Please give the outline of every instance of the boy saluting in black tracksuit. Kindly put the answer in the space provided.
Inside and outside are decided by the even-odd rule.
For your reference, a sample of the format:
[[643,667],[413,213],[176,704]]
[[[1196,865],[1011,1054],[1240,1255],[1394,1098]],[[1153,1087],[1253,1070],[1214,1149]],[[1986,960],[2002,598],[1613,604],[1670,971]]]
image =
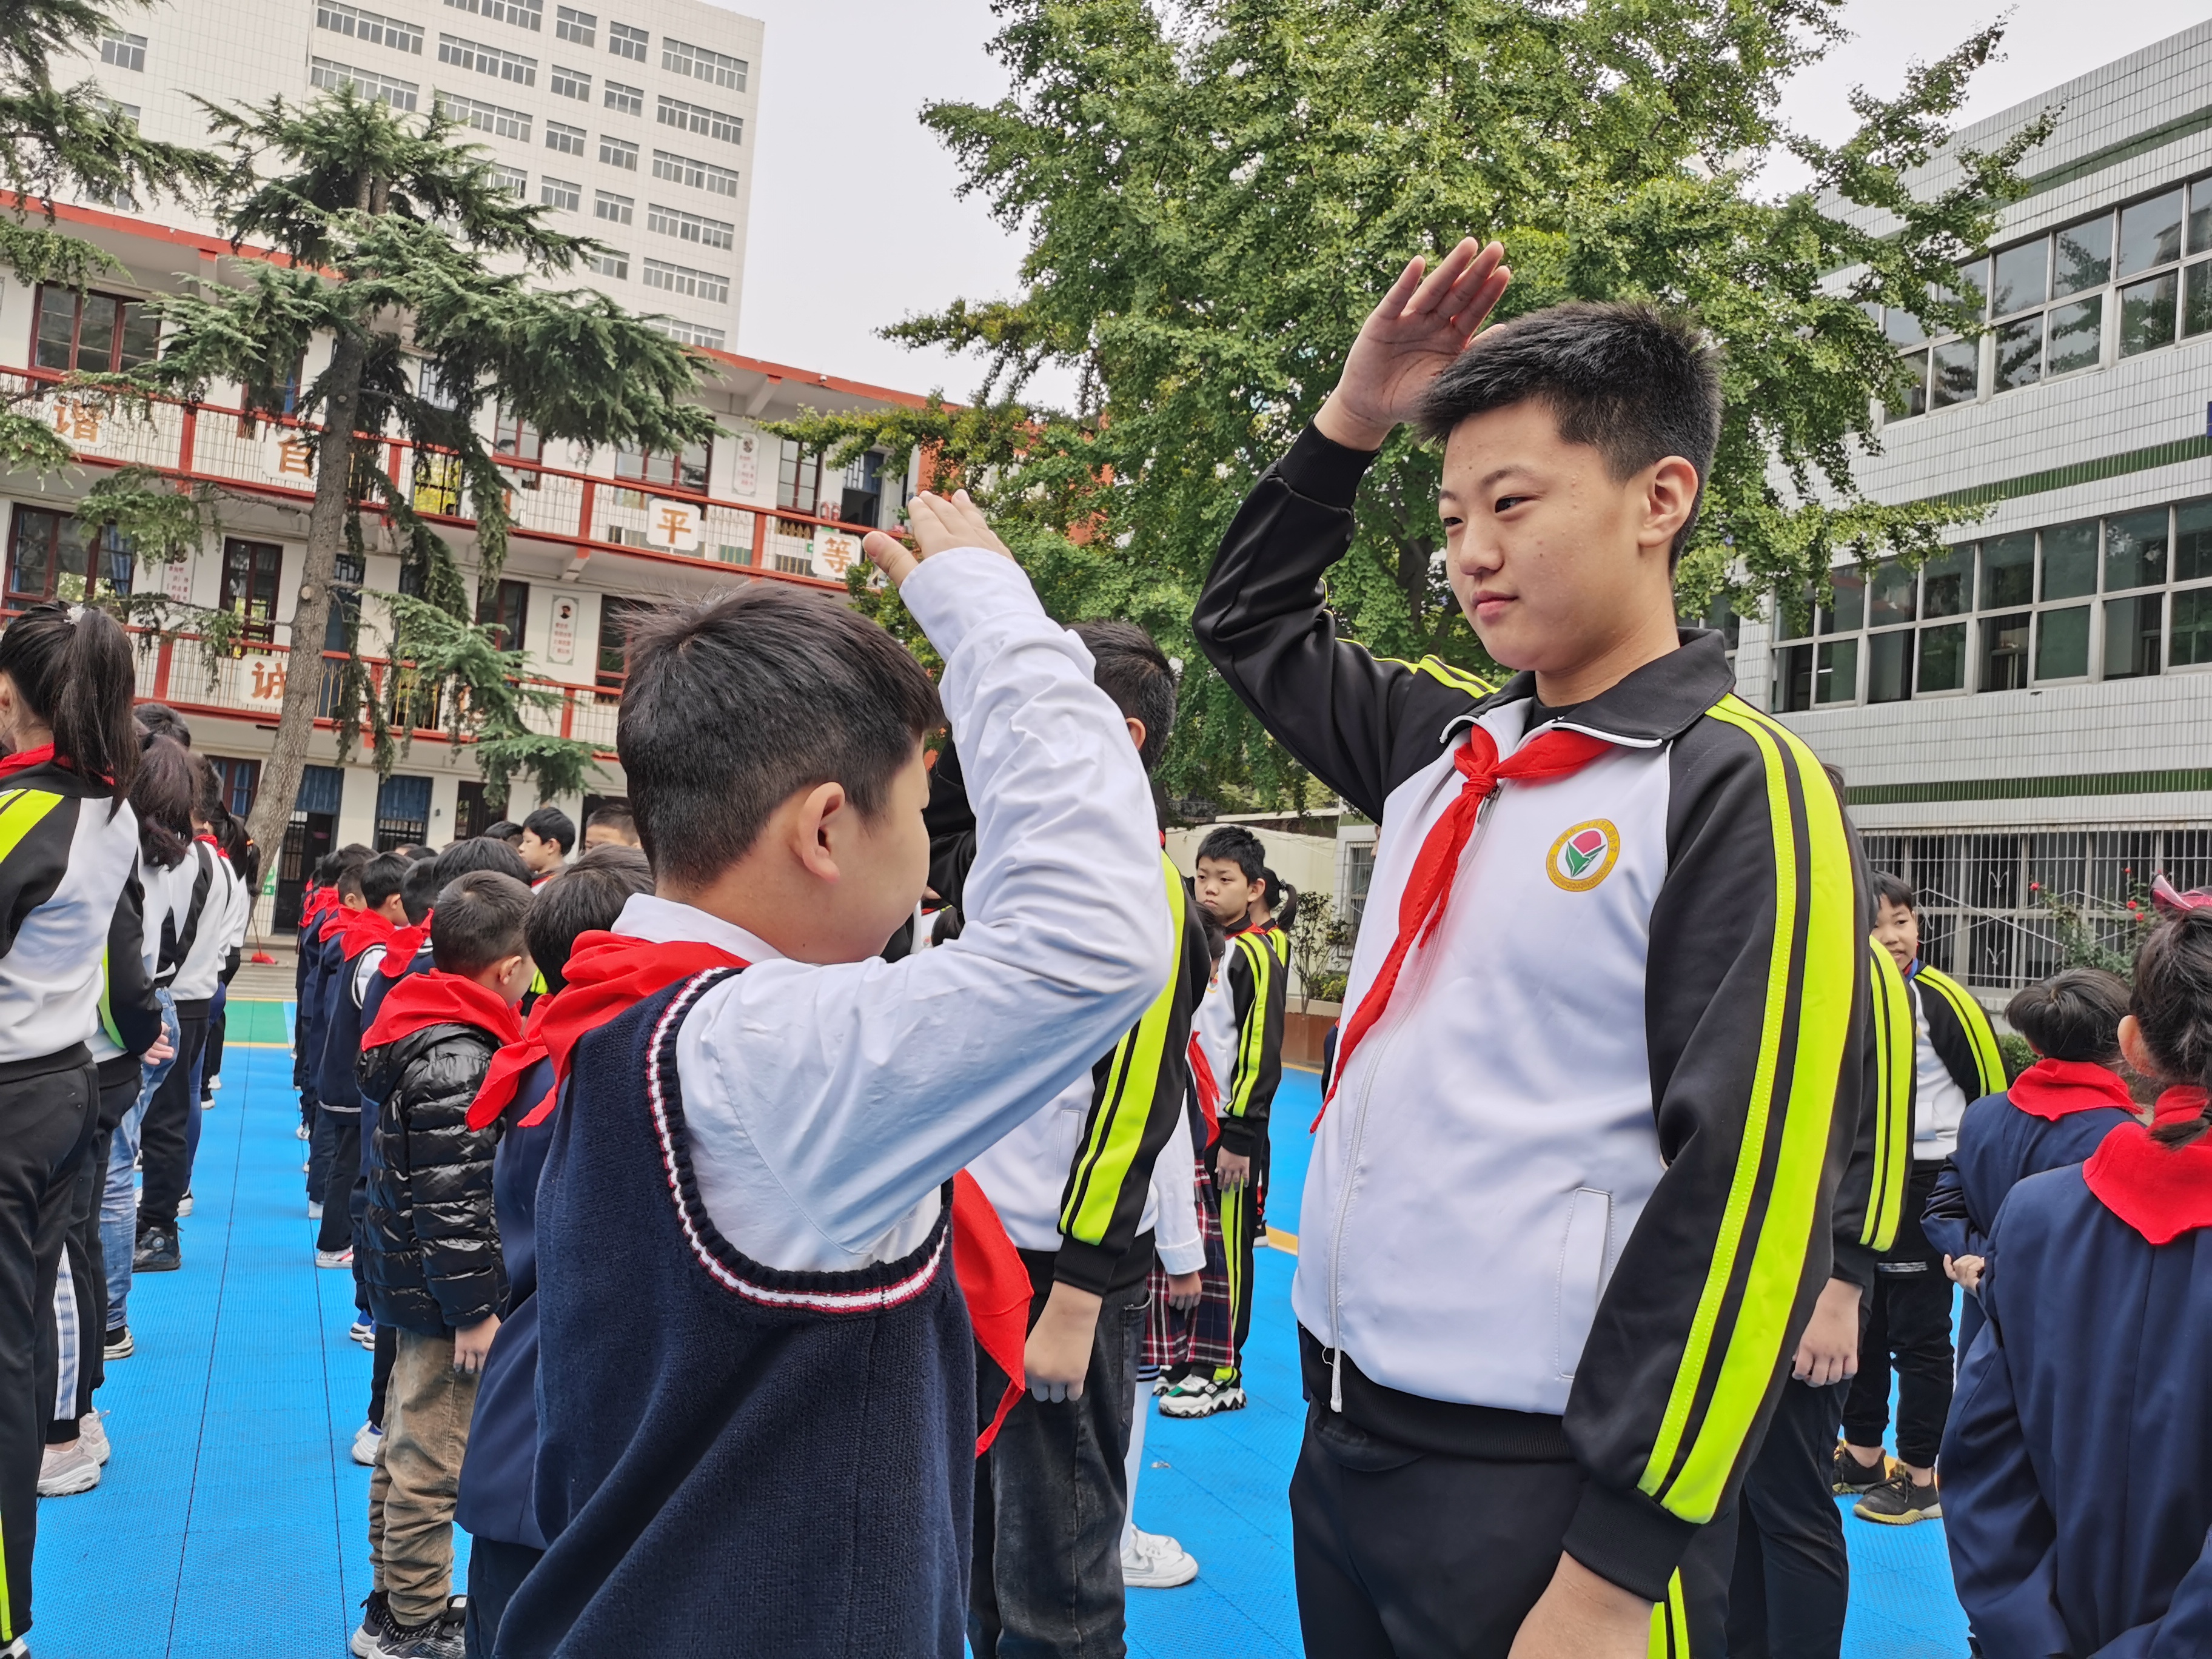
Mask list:
[[[1261,480],[1226,536],[1194,618],[1200,645],[1279,743],[1380,826],[1366,921],[1356,942],[1336,1069],[1304,1190],[1295,1293],[1310,1414],[1291,1496],[1304,1645],[1336,1659],[1437,1655],[1640,1659],[1648,1652],[1716,1651],[1726,1558],[1701,1530],[1731,1503],[1831,1266],[1831,1200],[1857,1125],[1865,913],[1837,793],[1797,738],[1736,698],[1719,637],[1677,630],[1672,577],[1721,428],[1718,362],[1686,326],[1642,306],[1567,306],[1521,318],[1466,348],[1507,280],[1498,250],[1463,243],[1425,282],[1417,259],[1370,319],[1316,422]],[[1414,416],[1445,443],[1441,501],[1448,579],[1492,657],[1524,672],[1492,696],[1439,663],[1388,664],[1338,637],[1322,578],[1351,544],[1359,479],[1398,422]]]

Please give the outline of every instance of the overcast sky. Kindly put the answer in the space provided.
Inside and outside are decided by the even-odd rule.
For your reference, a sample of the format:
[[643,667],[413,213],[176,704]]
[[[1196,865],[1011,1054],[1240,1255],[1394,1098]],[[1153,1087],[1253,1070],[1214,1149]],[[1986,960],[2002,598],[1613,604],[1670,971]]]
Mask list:
[[[979,201],[956,199],[958,175],[950,156],[918,120],[921,106],[936,98],[989,101],[1006,91],[1005,76],[983,48],[994,28],[988,0],[753,0],[732,7],[767,22],[738,350],[757,356],[902,389],[966,397],[980,377],[978,362],[910,350],[876,337],[876,329],[958,297],[992,298],[1015,293],[1024,241],[996,226]],[[2002,60],[1983,71],[1964,116],[1968,121],[2002,109],[2203,20],[2207,0],[2133,0],[2111,14],[2078,0],[2015,0]],[[1852,123],[1845,96],[1855,83],[1883,95],[1895,93],[1908,60],[1937,55],[2003,9],[1974,0],[1850,0],[1844,16],[1856,36],[1794,87],[1788,112],[1794,123],[1831,142],[1846,137]],[[1045,382],[1040,395],[1065,396],[1068,388]]]

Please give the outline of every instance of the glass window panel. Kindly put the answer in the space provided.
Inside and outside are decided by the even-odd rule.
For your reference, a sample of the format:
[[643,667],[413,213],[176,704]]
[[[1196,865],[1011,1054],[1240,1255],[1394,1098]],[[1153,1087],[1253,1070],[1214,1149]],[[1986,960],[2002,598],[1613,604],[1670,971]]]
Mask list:
[[1979,339],[1959,339],[1935,347],[1930,406],[1939,408],[1973,400],[1978,393]]
[[2176,510],[2173,580],[2179,582],[2212,576],[2212,500],[2203,500],[2179,505]]
[[1914,619],[1915,573],[1893,558],[1881,562],[1875,568],[1869,591],[1869,621],[1875,627]]
[[1773,710],[1778,713],[1802,712],[1812,707],[1811,694],[1814,646],[1807,645],[1784,647],[1777,654],[1777,670],[1773,697]]
[[1991,300],[1991,316],[2002,317],[2040,302],[2045,297],[2048,265],[2048,239],[2041,239],[1996,254]]
[[2194,336],[2212,330],[2212,260],[2189,266],[2185,270],[2182,308],[2181,332],[2185,336]]
[[1869,703],[1883,703],[1905,700],[1910,695],[1913,631],[1906,629],[1872,635],[1869,639],[1869,673],[1867,697]]
[[1865,574],[1855,566],[1832,571],[1830,577],[1834,599],[1832,606],[1822,609],[1819,630],[1823,635],[1855,632],[1863,626],[1865,609]]
[[2155,592],[2106,601],[2103,676],[2107,679],[2156,675],[2160,671],[2164,594]]
[[1954,549],[1926,562],[1923,567],[1922,617],[1931,618],[1960,614],[1972,608],[1972,581],[1973,547],[1970,544]]
[[2047,600],[2089,595],[2096,591],[2098,544],[2098,524],[2094,520],[2045,531],[2042,534],[2043,566],[2041,599]]
[[2050,313],[2046,373],[2054,375],[2097,365],[2101,356],[2101,295],[2087,300],[2053,308]]
[[119,301],[112,296],[94,294],[84,297],[75,366],[81,371],[107,372],[112,368]]
[[2180,591],[2174,595],[2170,660],[2176,666],[2212,664],[2212,586]]
[[1892,393],[1885,406],[1887,415],[1892,419],[1902,419],[1925,413],[1927,407],[1928,353],[1923,351],[1906,354],[1901,359],[1907,377],[1900,386]]
[[1887,336],[1892,342],[1900,346],[1911,346],[1923,343],[1927,337],[1924,329],[1914,315],[1900,307],[1889,307],[1885,308],[1884,326]]
[[2161,584],[2166,580],[2167,536],[2167,511],[2163,507],[2109,519],[2106,527],[2105,586],[2106,592]]
[[2212,179],[2197,180],[2190,188],[2190,212],[2187,228],[2187,252],[2194,253],[2212,250]]
[[2031,614],[2024,611],[2009,615],[1985,617],[1981,623],[1982,659],[1978,690],[1985,692],[2021,689],[2027,684]]
[[76,315],[76,296],[69,291],[51,288],[40,289],[36,357],[38,368],[64,372],[71,368]]
[[1953,623],[1918,629],[1916,692],[1921,694],[1960,690],[1965,684],[1966,624]]
[[2120,290],[2120,356],[2126,356],[2172,343],[2175,337],[2175,318],[2179,273],[2171,270],[2155,278]]
[[160,335],[160,318],[147,305],[137,301],[125,302],[118,368],[124,371],[155,358]]
[[1979,313],[1987,313],[1989,259],[1978,258],[1961,263],[1957,268],[1960,279],[1955,295],[1960,301]]
[[2090,607],[2085,605],[2042,611],[2038,617],[2035,677],[2038,680],[2080,678],[2087,675]]
[[58,514],[18,506],[14,515],[14,532],[8,580],[9,594],[35,600],[46,599],[52,592],[53,540],[59,520]]
[[2002,392],[2034,384],[2041,377],[2044,319],[2040,313],[2000,326],[1996,331],[1994,391]]
[[2056,234],[2052,293],[2054,298],[2099,287],[2109,280],[2111,272],[2112,224],[2110,214],[2104,214],[2060,231]]
[[1984,610],[2027,605],[2033,599],[2033,569],[2036,539],[2033,532],[2022,532],[1991,539],[1983,544],[1980,604]]
[[1817,703],[1826,704],[1854,702],[1857,695],[1857,641],[1856,637],[1820,643],[1815,647],[1814,696]]
[[2123,275],[2169,263],[2180,256],[2183,228],[2183,192],[2178,188],[2157,198],[2126,207],[2121,211],[2118,273]]

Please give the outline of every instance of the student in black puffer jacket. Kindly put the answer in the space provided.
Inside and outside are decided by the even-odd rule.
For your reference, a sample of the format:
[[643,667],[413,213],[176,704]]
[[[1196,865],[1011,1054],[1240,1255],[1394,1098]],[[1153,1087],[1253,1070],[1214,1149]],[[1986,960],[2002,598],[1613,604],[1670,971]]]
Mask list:
[[368,1146],[368,1200],[362,1268],[374,1317],[398,1334],[369,1498],[374,1592],[353,1650],[403,1659],[459,1659],[458,1628],[447,1624],[455,1493],[481,1370],[508,1291],[493,1206],[494,1132],[471,1130],[466,1115],[497,1048],[521,1035],[514,1008],[536,972],[523,933],[531,892],[511,876],[480,871],[460,878],[437,896],[430,928],[434,969],[395,982],[363,1038],[359,1069],[364,1098],[381,1101]]

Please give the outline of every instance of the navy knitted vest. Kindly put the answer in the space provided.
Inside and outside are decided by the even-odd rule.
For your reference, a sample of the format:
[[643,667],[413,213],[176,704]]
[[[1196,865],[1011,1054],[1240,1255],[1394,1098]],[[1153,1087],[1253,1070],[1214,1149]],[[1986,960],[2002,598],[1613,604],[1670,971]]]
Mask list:
[[498,1634],[498,1659],[604,1659],[604,1656],[957,1659],[963,1651],[974,1480],[974,1346],[951,1261],[949,1206],[921,1248],[902,1260],[850,1273],[779,1272],[739,1255],[707,1217],[692,1172],[677,1070],[677,1031],[701,994],[732,970],[714,970],[665,989],[586,1036],[578,1046],[538,1194],[538,1446],[534,1502],[550,1549],[511,1602]]

